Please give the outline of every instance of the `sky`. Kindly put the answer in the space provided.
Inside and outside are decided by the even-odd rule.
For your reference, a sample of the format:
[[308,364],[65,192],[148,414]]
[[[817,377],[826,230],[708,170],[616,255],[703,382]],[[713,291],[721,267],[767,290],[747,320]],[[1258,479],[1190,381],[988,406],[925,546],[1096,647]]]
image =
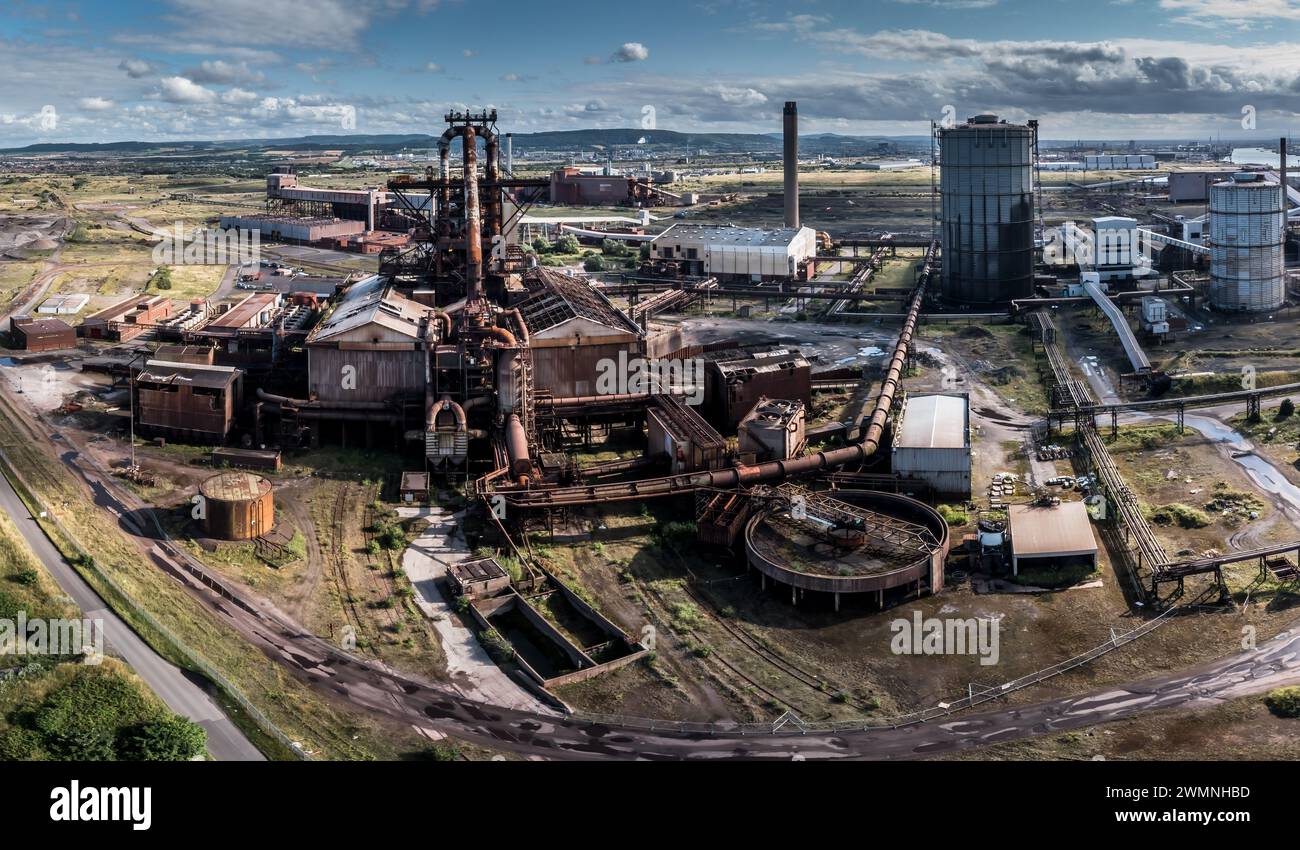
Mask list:
[[546,2],[507,0],[114,0],[110,2],[0,1],[0,147],[34,143],[282,137],[345,133],[439,133],[448,108],[496,108],[501,129],[515,132],[624,127],[700,132],[779,132],[783,101],[798,100],[802,133],[925,135],[931,122],[990,111],[1012,120],[1037,118],[1047,139],[1269,137],[1300,128],[1300,0],[804,0],[795,4],[757,0],[660,0],[654,3]]

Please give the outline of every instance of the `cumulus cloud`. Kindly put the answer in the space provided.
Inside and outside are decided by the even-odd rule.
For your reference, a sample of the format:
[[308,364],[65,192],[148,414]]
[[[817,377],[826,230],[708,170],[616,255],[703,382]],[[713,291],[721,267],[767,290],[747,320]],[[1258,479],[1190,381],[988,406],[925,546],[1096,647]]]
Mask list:
[[126,73],[128,77],[135,79],[142,78],[151,74],[154,72],[154,66],[149,62],[141,59],[131,58],[123,60],[117,67]]
[[87,97],[79,99],[78,104],[82,110],[93,112],[99,112],[111,109],[115,105],[113,100],[100,97]]
[[213,91],[202,86],[185,77],[177,76],[163,77],[160,81],[160,95],[163,100],[173,103],[184,104],[193,104],[210,103],[218,98]]
[[608,56],[589,56],[585,58],[586,64],[631,63],[644,61],[649,58],[649,49],[640,42],[627,42],[620,46]]
[[263,74],[250,68],[247,62],[231,63],[220,59],[205,61],[182,72],[183,76],[197,83],[220,84],[239,84],[260,83],[265,79]]

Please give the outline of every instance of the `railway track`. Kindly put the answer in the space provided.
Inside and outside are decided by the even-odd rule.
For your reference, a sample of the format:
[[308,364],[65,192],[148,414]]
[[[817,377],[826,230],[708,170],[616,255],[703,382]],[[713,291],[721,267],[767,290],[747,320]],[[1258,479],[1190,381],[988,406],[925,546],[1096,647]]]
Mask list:
[[342,552],[344,547],[344,518],[346,513],[347,495],[349,484],[341,481],[331,513],[331,535],[332,539],[331,558],[333,562],[335,585],[358,637],[362,634],[362,619],[357,608],[356,599],[347,570]]

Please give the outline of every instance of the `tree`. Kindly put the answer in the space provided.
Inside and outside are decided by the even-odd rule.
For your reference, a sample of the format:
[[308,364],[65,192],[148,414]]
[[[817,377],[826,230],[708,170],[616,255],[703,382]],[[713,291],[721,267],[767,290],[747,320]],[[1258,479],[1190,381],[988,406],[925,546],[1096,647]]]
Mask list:
[[1283,419],[1288,418],[1295,413],[1295,406],[1292,400],[1288,398],[1282,401],[1278,410],[1278,418]]
[[172,287],[172,281],[169,267],[160,267],[150,282],[157,290],[170,290]]
[[606,267],[604,261],[601,256],[593,254],[585,258],[583,265],[584,269],[589,272],[597,272],[604,271]]
[[552,247],[547,240],[539,236],[534,239],[531,244],[534,251],[540,255],[548,253]]
[[555,252],[563,254],[577,254],[581,252],[581,244],[576,237],[570,234],[565,234],[558,239],[555,244]]
[[117,748],[118,757],[125,760],[154,761],[188,761],[202,754],[206,748],[206,732],[201,726],[181,716],[175,715],[167,718],[149,721],[128,727],[120,732]]

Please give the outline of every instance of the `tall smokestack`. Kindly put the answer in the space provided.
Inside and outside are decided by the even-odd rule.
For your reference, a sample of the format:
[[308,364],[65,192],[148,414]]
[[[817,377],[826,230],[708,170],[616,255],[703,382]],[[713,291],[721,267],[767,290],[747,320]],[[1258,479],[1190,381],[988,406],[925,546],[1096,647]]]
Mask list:
[[1283,192],[1284,228],[1287,220],[1287,216],[1290,206],[1289,197],[1287,137],[1284,136],[1280,138],[1280,163],[1279,174]]
[[798,170],[798,129],[797,106],[795,101],[786,101],[783,112],[784,212],[784,223],[787,228],[800,228]]

